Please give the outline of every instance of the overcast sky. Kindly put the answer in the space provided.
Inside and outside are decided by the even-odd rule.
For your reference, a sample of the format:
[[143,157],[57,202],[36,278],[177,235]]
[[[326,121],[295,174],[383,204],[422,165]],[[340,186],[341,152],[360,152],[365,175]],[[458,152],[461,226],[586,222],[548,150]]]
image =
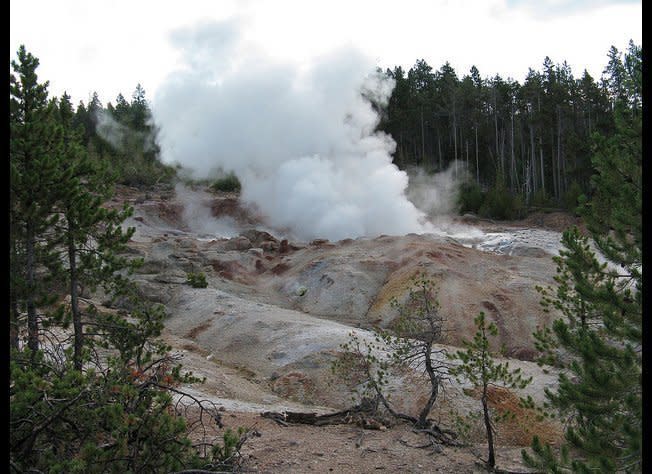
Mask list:
[[21,43],[40,60],[39,78],[50,81],[50,94],[59,96],[66,89],[75,102],[88,99],[95,89],[105,105],[121,92],[129,99],[137,83],[142,83],[151,101],[168,73],[181,67],[184,61],[178,39],[181,31],[187,36],[199,25],[219,21],[224,22],[223,36],[210,39],[215,48],[211,56],[218,59],[222,45],[237,40],[237,47],[224,48],[224,68],[252,50],[271,61],[303,64],[341,47],[353,47],[370,57],[375,64],[383,68],[401,65],[407,70],[418,58],[424,58],[435,70],[448,60],[461,78],[475,64],[483,77],[499,74],[522,82],[529,67],[539,70],[546,54],[557,64],[567,60],[577,77],[585,68],[598,79],[607,61],[606,55],[611,44],[624,51],[630,38],[640,45],[642,34],[642,2],[625,0],[379,0],[303,0],[124,1],[120,0],[10,0],[10,58]]

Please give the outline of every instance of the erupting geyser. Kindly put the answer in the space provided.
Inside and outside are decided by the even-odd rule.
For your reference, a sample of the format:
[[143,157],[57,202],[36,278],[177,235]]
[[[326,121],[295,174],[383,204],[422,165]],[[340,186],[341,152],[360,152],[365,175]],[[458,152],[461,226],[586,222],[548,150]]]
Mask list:
[[159,90],[153,102],[154,117],[161,128],[160,140],[163,160],[192,169],[195,177],[207,178],[218,169],[235,172],[242,184],[241,200],[257,207],[272,226],[286,230],[297,239],[327,238],[333,240],[383,234],[423,233],[432,230],[424,214],[407,197],[408,176],[391,162],[396,142],[389,136],[374,131],[380,117],[365,96],[380,104],[386,104],[394,84],[381,74],[373,73],[375,65],[360,53],[351,49],[340,49],[312,64],[302,66],[275,62],[246,47],[239,37],[238,22],[225,22],[177,32],[173,40],[183,51],[188,67],[169,76]]

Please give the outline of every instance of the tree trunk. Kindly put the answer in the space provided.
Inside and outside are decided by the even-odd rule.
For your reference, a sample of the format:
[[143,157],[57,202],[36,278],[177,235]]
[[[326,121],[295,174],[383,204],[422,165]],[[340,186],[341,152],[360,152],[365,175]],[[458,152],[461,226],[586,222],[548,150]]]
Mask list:
[[499,154],[499,147],[498,134],[497,109],[497,105],[496,92],[494,87],[494,95],[493,93],[494,105],[493,109],[494,117],[494,121],[495,143],[495,147],[496,155],[498,158]]
[[511,152],[510,175],[510,188],[513,193],[518,185],[518,178],[516,172],[515,156],[514,143],[514,111],[512,105],[511,112]]
[[440,380],[433,367],[431,358],[432,346],[431,344],[426,344],[424,353],[425,357],[425,370],[429,377],[431,385],[431,394],[426,404],[420,413],[418,421],[418,427],[427,427],[427,418],[438,396],[439,382]]
[[69,236],[68,239],[68,249],[70,281],[71,310],[74,332],[74,344],[73,363],[75,369],[81,371],[82,367],[83,333],[83,329],[79,307],[78,296],[78,280],[76,254],[76,249],[74,243],[74,227],[69,220],[68,225]]
[[545,181],[544,160],[542,143],[542,139],[540,137],[539,142],[539,147],[541,174],[541,186],[544,196],[545,194]]
[[565,170],[565,166],[562,153],[563,152],[562,141],[562,122],[561,109],[559,106],[558,111],[558,150],[557,154],[558,164],[557,168],[558,170],[558,176],[560,196],[561,197],[565,191],[566,187],[565,185],[566,177]]
[[439,131],[437,135],[438,141],[438,145],[439,165],[439,169],[440,171],[443,170],[442,156],[441,143],[441,137],[439,133]]
[[469,154],[468,139],[465,140],[466,156],[466,169],[468,173],[469,167]]
[[530,125],[530,136],[531,158],[531,167],[530,165],[532,176],[532,193],[536,193],[537,189],[536,170],[536,150],[534,136],[534,131],[532,125]]
[[552,127],[550,130],[550,136],[551,140],[550,144],[551,156],[552,174],[553,182],[553,194],[556,200],[559,196],[559,184],[557,179],[558,173],[556,163],[555,150],[554,135],[554,130]]
[[455,102],[453,105],[453,129],[454,145],[454,149],[455,171],[455,180],[457,177],[457,163],[458,157],[457,136],[457,128],[456,117]]
[[[19,349],[19,337],[20,331],[19,316],[19,312],[17,298],[17,288],[15,288],[12,281],[10,285],[10,347],[17,350]],[[11,244],[11,257],[15,262],[17,259],[16,243],[12,235]]]
[[489,413],[487,393],[487,386],[486,383],[483,387],[482,401],[484,421],[487,435],[488,451],[488,459],[487,464],[492,470],[495,466],[495,456],[493,434]]
[[475,130],[475,146],[476,166],[476,181],[479,186],[479,165],[478,144],[478,136],[477,125],[476,123]]
[[28,326],[28,347],[32,352],[31,358],[34,360],[35,354],[39,347],[39,335],[38,322],[36,310],[35,297],[35,239],[33,227],[33,223],[28,221],[26,225],[26,276],[27,290],[26,299]]
[[425,135],[424,126],[423,111],[423,107],[421,107],[420,115],[421,123],[421,142],[422,146],[421,155],[421,162],[425,161]]
[[16,301],[12,301],[10,311],[10,347],[17,350],[19,349],[19,336],[20,328],[18,318],[19,320],[19,315],[18,306]]

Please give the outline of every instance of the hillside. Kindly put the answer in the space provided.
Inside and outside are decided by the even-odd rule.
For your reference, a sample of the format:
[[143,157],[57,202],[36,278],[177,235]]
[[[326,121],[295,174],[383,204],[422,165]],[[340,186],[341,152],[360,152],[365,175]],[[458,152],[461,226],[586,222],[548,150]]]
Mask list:
[[[112,204],[130,203],[136,210],[126,225],[136,227],[129,252],[146,260],[134,278],[144,298],[164,304],[169,315],[163,337],[182,356],[183,367],[206,379],[206,383],[185,388],[195,396],[213,401],[225,409],[227,426],[255,426],[262,436],[249,441],[244,450],[250,468],[265,472],[303,472],[307,470],[342,472],[374,472],[379,469],[409,472],[470,472],[484,449],[478,427],[471,432],[468,447],[448,447],[435,455],[432,448],[418,448],[428,441],[402,423],[379,432],[348,425],[321,427],[280,425],[259,416],[263,411],[328,413],[351,406],[350,395],[341,382],[333,378],[330,368],[353,329],[362,339],[373,340],[372,328],[389,328],[397,315],[389,302],[404,299],[414,275],[424,273],[436,283],[445,323],[445,338],[439,348],[454,350],[474,333],[473,317],[483,310],[501,331],[493,349],[502,349],[510,364],[534,379],[522,394],[494,393],[494,404],[518,410],[517,395],[529,395],[541,402],[544,388],[555,386],[556,376],[537,367],[531,334],[537,326],[551,321],[551,315],[542,311],[535,285],[552,285],[555,266],[551,258],[558,231],[535,226],[543,221],[504,224],[461,219],[447,224],[448,233],[349,239],[341,241],[292,242],[266,228],[262,217],[240,206],[235,194],[211,194],[203,190],[179,189],[142,192],[131,188],[120,188]],[[515,467],[520,463],[520,447],[528,446],[534,429],[554,440],[560,429],[552,424],[535,425],[524,411],[520,420],[498,429],[499,464]],[[442,425],[455,430],[452,413],[466,414],[480,408],[471,388],[448,381],[430,416]],[[423,380],[416,371],[391,381],[392,402],[405,412],[415,414],[426,393]],[[207,288],[194,288],[186,283],[188,273],[205,273]],[[569,218],[557,216],[553,224]]]

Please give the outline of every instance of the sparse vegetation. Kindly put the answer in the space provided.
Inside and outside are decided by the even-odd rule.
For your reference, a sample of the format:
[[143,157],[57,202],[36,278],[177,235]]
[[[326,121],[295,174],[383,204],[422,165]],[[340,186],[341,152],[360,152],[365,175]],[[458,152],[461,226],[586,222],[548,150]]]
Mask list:
[[[448,430],[443,430],[428,418],[438,396],[441,382],[447,373],[447,364],[436,358],[436,354],[444,354],[444,350],[436,350],[433,345],[441,341],[443,329],[443,318],[440,313],[434,283],[424,275],[417,275],[413,279],[406,301],[402,303],[395,299],[390,304],[399,313],[391,331],[376,331],[375,343],[363,341],[353,332],[349,341],[341,346],[344,352],[333,365],[333,370],[353,388],[353,393],[362,399],[371,399],[375,408],[384,407],[390,415],[413,423],[416,428],[422,429],[439,442],[446,444],[454,444],[456,435]],[[386,391],[388,379],[399,368],[411,370],[422,368],[430,386],[430,392],[417,417],[398,412],[393,408]],[[388,352],[385,357],[380,354],[384,351]]]
[[347,342],[340,346],[342,352],[332,363],[331,370],[339,383],[343,383],[351,392],[353,405],[360,404],[369,399],[374,413],[378,412],[381,401],[385,400],[385,389],[388,382],[387,378],[391,369],[391,361],[380,355],[380,347],[383,341],[381,337],[377,334],[374,343],[360,338],[356,332],[352,331]]
[[205,273],[201,272],[191,272],[187,274],[186,280],[187,284],[188,284],[194,288],[207,288],[208,284]]
[[231,172],[216,180],[211,184],[210,189],[216,192],[240,192],[241,188],[241,184],[237,176],[232,172]]
[[456,352],[448,357],[459,361],[461,364],[450,367],[450,374],[456,377],[459,382],[468,381],[474,386],[479,386],[481,391],[482,416],[485,427],[488,450],[488,458],[486,462],[488,468],[493,469],[496,463],[494,438],[496,429],[497,418],[508,417],[512,415],[509,411],[499,415],[492,412],[489,407],[488,392],[489,387],[498,384],[505,387],[523,389],[531,382],[531,378],[526,378],[521,375],[520,369],[510,370],[508,362],[497,363],[490,353],[488,336],[498,336],[497,326],[492,322],[487,324],[483,311],[474,320],[477,330],[473,340],[464,342],[465,350]]

